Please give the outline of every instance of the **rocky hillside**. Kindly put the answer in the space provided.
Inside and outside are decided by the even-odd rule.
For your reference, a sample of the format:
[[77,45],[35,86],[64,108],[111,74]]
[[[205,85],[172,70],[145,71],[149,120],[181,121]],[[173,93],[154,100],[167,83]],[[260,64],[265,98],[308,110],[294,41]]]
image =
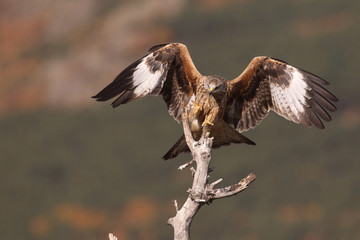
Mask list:
[[[352,3],[341,4],[337,1],[322,1],[313,5],[307,2],[293,1],[289,2],[275,1],[271,3],[252,0],[198,0],[190,2],[186,0],[151,0],[122,1],[110,0],[105,1],[95,0],[62,1],[40,0],[30,1],[12,0],[2,0],[0,4],[0,113],[41,108],[76,107],[88,106],[91,102],[90,97],[110,81],[129,63],[144,54],[144,50],[155,44],[172,41],[182,41],[191,46],[191,51],[200,69],[218,69],[218,74],[237,71],[238,68],[231,68],[235,64],[247,63],[254,55],[269,54],[290,60],[295,59],[299,63],[305,63],[317,69],[317,73],[334,82],[346,77],[345,88],[339,90],[348,97],[347,103],[353,102],[356,92],[351,84],[357,84],[355,75],[356,67],[353,63],[359,60],[360,54],[353,50],[358,44],[359,33],[357,27],[360,21],[356,12],[360,4]],[[218,61],[207,61],[215,56]],[[224,62],[221,67],[217,65],[219,61]],[[216,46],[215,51],[208,52]]]
[[93,89],[99,89],[108,82],[127,64],[143,53],[152,44],[171,41],[173,34],[171,29],[167,23],[183,9],[184,0],[126,1],[106,1],[90,0],[68,1],[39,0],[35,1],[5,0],[0,3],[0,72],[0,112],[34,109],[40,107],[74,107],[87,105],[91,96],[96,93]]

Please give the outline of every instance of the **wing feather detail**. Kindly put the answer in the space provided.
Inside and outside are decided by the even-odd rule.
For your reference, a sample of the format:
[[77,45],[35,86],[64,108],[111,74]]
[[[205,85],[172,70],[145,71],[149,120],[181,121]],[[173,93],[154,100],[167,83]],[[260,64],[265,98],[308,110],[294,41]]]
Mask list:
[[162,95],[164,100],[167,104],[170,115],[174,117],[177,121],[180,121],[181,112],[184,106],[186,106],[193,93],[196,86],[196,82],[201,78],[201,74],[197,70],[194,65],[187,49],[185,45],[178,43],[172,43],[153,46],[150,50],[148,54],[133,63],[124,70],[107,86],[96,95],[92,97],[99,101],[105,101],[117,97],[112,104],[113,108],[118,106],[148,95],[153,96]]
[[249,65],[241,75],[230,82],[230,89],[229,98],[224,117],[225,121],[232,125],[240,132],[253,128],[260,123],[263,118],[272,110],[281,116],[291,121],[308,126],[314,125],[321,129],[325,128],[321,119],[330,122],[331,118],[327,111],[335,111],[336,109],[332,102],[339,101],[336,97],[322,86],[328,84],[328,82],[317,76],[304,70],[294,67],[280,60],[277,60],[266,57],[256,57],[251,61]]

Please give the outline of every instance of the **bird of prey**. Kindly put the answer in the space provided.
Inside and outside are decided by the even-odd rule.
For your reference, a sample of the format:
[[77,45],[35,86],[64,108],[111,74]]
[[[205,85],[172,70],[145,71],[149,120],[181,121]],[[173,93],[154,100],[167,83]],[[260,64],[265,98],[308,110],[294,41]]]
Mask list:
[[[283,61],[268,57],[255,57],[239,76],[230,81],[216,75],[206,76],[199,73],[195,66],[185,45],[180,43],[170,43],[155,46],[150,49],[148,54],[133,63],[124,70],[105,88],[93,97],[98,101],[104,101],[117,97],[111,106],[116,107],[147,95],[157,96],[161,95],[166,103],[170,115],[180,123],[182,111],[189,110],[189,116],[190,128],[194,139],[198,140],[207,131],[213,139],[213,148],[232,143],[239,143],[256,144],[241,134],[241,133],[258,125],[267,115],[271,110],[288,120],[308,126],[314,125],[321,129],[325,128],[320,118],[329,122],[331,118],[327,111],[336,111],[333,102],[339,101],[336,97],[322,86],[329,83],[317,76],[304,70],[292,66]],[[183,134],[172,148],[163,156],[164,160],[173,158],[182,152],[189,151]]]

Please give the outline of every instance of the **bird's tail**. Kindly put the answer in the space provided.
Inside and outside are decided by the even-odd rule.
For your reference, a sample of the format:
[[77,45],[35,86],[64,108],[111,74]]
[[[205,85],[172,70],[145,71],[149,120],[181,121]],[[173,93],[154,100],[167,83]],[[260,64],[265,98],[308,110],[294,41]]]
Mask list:
[[232,127],[225,122],[223,120],[222,124],[222,128],[219,128],[220,131],[214,132],[214,135],[213,148],[217,148],[224,145],[228,145],[232,143],[245,143],[251,145],[256,145],[255,143],[237,131]]
[[170,150],[161,158],[164,160],[168,160],[174,158],[180,154],[182,152],[188,152],[190,151],[187,145],[184,134],[183,134]]
[[[245,143],[251,145],[255,145],[255,143],[243,135],[238,132],[233,128],[226,123],[224,122],[221,124],[223,124],[222,128],[219,128],[219,131],[213,132],[211,136],[209,137],[214,137],[213,144],[213,148],[218,148],[224,145],[229,145],[232,143]],[[180,153],[184,152],[188,152],[190,151],[187,145],[184,134],[183,134],[170,150],[161,158],[164,160],[168,160],[177,157]]]

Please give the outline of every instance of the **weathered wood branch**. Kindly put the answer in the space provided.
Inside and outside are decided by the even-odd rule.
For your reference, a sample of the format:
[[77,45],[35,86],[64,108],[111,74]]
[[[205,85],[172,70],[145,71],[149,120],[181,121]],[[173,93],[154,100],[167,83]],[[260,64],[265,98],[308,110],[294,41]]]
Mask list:
[[176,212],[176,216],[168,220],[168,224],[172,225],[174,229],[174,239],[183,240],[190,239],[190,226],[193,219],[195,215],[199,209],[206,201],[201,194],[205,193],[205,189],[207,181],[208,172],[207,172],[210,161],[210,156],[212,144],[212,138],[201,138],[197,143],[192,137],[187,117],[187,113],[184,113],[182,117],[183,117],[183,125],[185,137],[188,145],[193,155],[193,159],[196,163],[196,171],[195,171],[193,183],[189,196],[184,204],[181,209]]
[[215,185],[221,182],[222,178],[210,184],[208,182],[210,169],[209,168],[211,157],[211,151],[213,139],[209,137],[209,133],[204,135],[197,141],[194,140],[191,133],[188,120],[188,114],[185,110],[182,116],[182,120],[185,138],[194,159],[178,168],[182,170],[195,162],[196,164],[196,170],[191,168],[194,177],[192,187],[189,191],[189,196],[180,210],[179,211],[177,203],[175,200],[176,215],[168,220],[167,223],[173,226],[174,230],[174,240],[186,240],[190,239],[190,228],[192,220],[201,207],[205,204],[217,199],[233,196],[247,188],[250,183],[255,180],[255,175],[251,173],[246,177],[234,185],[218,189],[214,189]]
[[118,240],[116,236],[111,233],[109,233],[108,238],[109,236],[109,240]]
[[[169,219],[167,223],[173,226],[174,230],[174,240],[190,240],[190,227],[195,215],[204,204],[209,203],[215,200],[235,195],[247,188],[249,184],[255,180],[255,174],[251,173],[237,183],[223,188],[214,189],[214,187],[222,181],[222,178],[212,183],[208,183],[209,173],[214,170],[210,168],[212,143],[213,139],[209,137],[209,134],[204,134],[197,142],[193,138],[190,129],[187,112],[185,111],[182,116],[182,120],[185,138],[193,157],[193,159],[187,163],[180,166],[178,170],[182,170],[188,167],[194,163],[196,163],[196,170],[192,167],[190,168],[193,178],[192,188],[188,190],[189,194],[188,198],[180,209],[178,208],[178,204],[175,199],[174,202],[176,213],[175,217]],[[110,240],[117,240],[117,238],[110,232],[109,237]]]
[[[230,186],[225,187],[217,189],[213,189],[214,185],[218,183],[217,181],[213,183],[207,186],[209,186],[209,187],[207,191],[208,199],[208,201],[229,197],[235,195],[244,190],[245,190],[250,183],[255,180],[256,176],[252,173],[250,173],[250,174],[241,180],[237,183]],[[217,180],[221,180],[223,179],[221,179]]]
[[195,163],[195,161],[193,158],[192,160],[180,166],[178,169],[181,170],[186,169],[184,168],[188,167],[194,163]]

